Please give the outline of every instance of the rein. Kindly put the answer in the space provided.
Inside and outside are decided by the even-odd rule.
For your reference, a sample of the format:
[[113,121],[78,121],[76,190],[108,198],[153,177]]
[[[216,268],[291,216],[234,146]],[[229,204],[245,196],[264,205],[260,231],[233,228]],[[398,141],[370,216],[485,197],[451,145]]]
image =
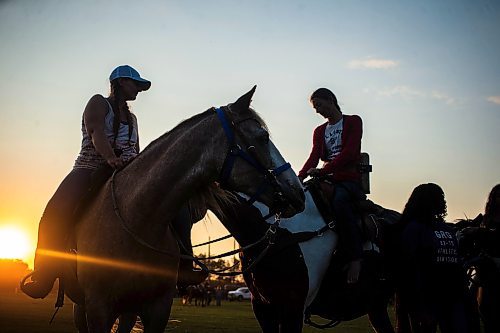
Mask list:
[[[331,221],[319,229],[312,231],[305,231],[293,233],[290,239],[284,243],[276,244],[277,233],[279,228],[280,220],[279,214],[276,214],[274,223],[270,225],[262,237],[253,243],[235,250],[230,251],[214,256],[203,258],[199,258],[188,255],[181,255],[182,258],[192,260],[205,271],[211,274],[226,276],[234,276],[242,274],[252,270],[265,256],[272,246],[279,248],[278,249],[309,240],[315,237],[321,237],[328,230],[336,231],[337,227],[335,221]],[[200,262],[206,260],[218,259],[246,251],[264,242],[265,240],[269,240],[266,246],[259,254],[247,267],[240,272],[235,272],[221,273],[231,269],[235,266],[218,271],[210,270],[204,263]],[[232,235],[226,235],[226,236],[207,242],[193,246],[194,247],[210,244],[229,238]],[[178,240],[179,244],[183,247],[184,251],[188,252],[179,238]],[[262,218],[266,220],[273,215],[272,214],[268,214]]]
[[[275,222],[269,226],[269,227],[262,237],[253,243],[225,253],[214,256],[203,258],[198,258],[194,256],[181,254],[180,257],[184,259],[189,259],[196,263],[202,270],[208,273],[221,276],[235,276],[243,274],[253,269],[253,267],[265,257],[271,246],[275,244],[276,234],[281,220],[279,213],[275,215]],[[226,257],[237,253],[246,251],[255,247],[268,240],[266,246],[252,263],[240,271],[229,272],[225,272],[235,267],[237,265],[220,270],[211,270],[201,261],[216,259]],[[174,231],[174,233],[178,242],[185,252],[187,252],[187,250]],[[227,236],[221,238],[223,239],[227,238]],[[211,241],[206,243],[212,243]]]
[[115,214],[118,218],[121,226],[136,242],[149,249],[159,253],[164,254],[171,256],[177,256],[178,254],[177,252],[164,250],[151,245],[147,242],[140,238],[128,227],[120,213],[116,198],[115,191],[115,176],[118,171],[117,168],[113,173],[111,177],[111,192],[113,207]]
[[[229,150],[224,162],[219,179],[222,184],[226,183],[232,171],[236,157],[240,157],[250,164],[258,171],[265,176],[263,183],[259,187],[258,191],[252,197],[252,202],[249,198],[248,202],[253,203],[264,190],[266,186],[271,186],[275,189],[275,193],[278,197],[277,200],[284,200],[277,181],[276,176],[292,167],[289,162],[274,169],[269,170],[264,167],[255,159],[243,150],[235,141],[234,130],[238,130],[233,121],[229,123],[224,114],[222,108],[216,108],[215,110],[220,121],[229,143]],[[118,171],[116,168],[111,177],[111,192],[113,207],[115,214],[118,218],[121,226],[136,242],[153,251],[171,256],[177,256],[178,252],[164,250],[150,244],[136,235],[133,230],[129,228],[121,215],[117,202],[115,191],[115,176]],[[196,258],[191,256],[187,256],[203,268],[209,271],[207,267]],[[280,214],[276,212],[277,220],[274,224],[279,224],[279,218]],[[227,255],[219,256],[205,259],[219,258]],[[248,118],[239,122],[243,122],[254,118]],[[233,254],[238,252],[231,251],[229,255]],[[248,146],[247,149],[248,150],[254,146]],[[182,258],[187,255],[181,255]],[[262,239],[266,238],[265,234]],[[184,247],[183,243],[179,243]]]
[[[275,223],[271,225],[263,236],[255,242],[244,247],[215,256],[213,256],[201,259],[190,255],[180,254],[180,258],[189,259],[196,263],[204,271],[213,274],[223,276],[234,276],[242,274],[250,270],[265,256],[269,249],[274,243],[278,226],[280,222],[280,215],[278,212],[275,217]],[[224,270],[215,271],[208,268],[201,260],[207,260],[216,259],[224,257],[248,250],[264,242],[265,240],[269,240],[264,250],[259,255],[257,259],[253,261],[250,265],[240,272],[224,272]],[[115,193],[114,178],[118,170],[115,170],[112,175],[111,180],[111,192],[114,211],[119,220],[122,227],[136,242],[153,251],[172,256],[178,255],[177,252],[163,250],[151,245],[136,235],[126,224],[120,213],[117,203]],[[172,230],[173,233],[178,242],[185,252],[188,252],[184,245],[174,230]],[[222,240],[231,237],[228,235],[213,241],[197,245],[199,246]]]

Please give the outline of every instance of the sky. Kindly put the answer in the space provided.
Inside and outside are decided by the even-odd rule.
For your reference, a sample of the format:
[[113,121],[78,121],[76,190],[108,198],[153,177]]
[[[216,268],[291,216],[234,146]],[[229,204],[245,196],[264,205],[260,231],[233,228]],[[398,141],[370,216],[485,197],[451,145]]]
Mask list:
[[[361,115],[364,128],[362,150],[369,153],[373,168],[369,198],[385,207],[401,211],[414,187],[421,183],[434,182],[443,187],[448,204],[448,220],[475,216],[483,211],[488,193],[500,180],[500,2],[481,0],[405,1],[334,0],[328,1],[218,1],[68,1],[4,1],[0,2],[0,188],[0,227],[15,226],[27,234],[33,251],[36,243],[38,222],[45,206],[59,184],[72,167],[81,143],[81,115],[88,100],[93,94],[109,94],[109,74],[117,65],[130,64],[153,83],[150,90],[141,94],[130,106],[138,118],[142,148],[183,120],[210,107],[231,103],[256,84],[257,88],[252,104],[266,121],[275,144],[297,173],[311,151],[313,129],[324,121],[311,107],[307,99],[316,88],[327,87],[334,92],[344,113]],[[192,243],[197,243],[226,234],[219,222],[212,220],[195,225]],[[233,248],[232,240],[211,247],[212,254]],[[32,255],[25,258],[31,266]],[[206,246],[196,252],[208,252]]]

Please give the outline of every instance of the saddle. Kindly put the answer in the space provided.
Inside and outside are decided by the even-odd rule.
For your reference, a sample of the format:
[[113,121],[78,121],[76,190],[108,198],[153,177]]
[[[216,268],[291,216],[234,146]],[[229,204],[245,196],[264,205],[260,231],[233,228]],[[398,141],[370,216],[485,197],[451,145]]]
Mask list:
[[[370,200],[365,198],[361,200],[355,199],[353,204],[359,216],[359,226],[363,236],[363,240],[371,242],[381,247],[383,240],[382,231],[387,225],[396,225],[400,218],[400,214],[392,210],[386,209]],[[332,208],[330,203],[335,191],[335,185],[329,178],[313,178],[305,183],[306,190],[310,192],[313,199],[321,215],[327,223],[335,221],[335,213]]]

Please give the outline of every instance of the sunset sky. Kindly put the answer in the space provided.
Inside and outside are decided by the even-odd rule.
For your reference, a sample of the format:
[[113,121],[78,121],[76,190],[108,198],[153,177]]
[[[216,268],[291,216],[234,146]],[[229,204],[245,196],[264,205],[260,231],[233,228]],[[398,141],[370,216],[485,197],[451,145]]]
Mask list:
[[[265,1],[261,0],[245,1],[9,1],[0,1],[0,157],[0,229],[14,226],[27,235],[33,253],[36,242],[38,221],[48,200],[72,166],[80,147],[80,126],[83,109],[88,99],[96,93],[108,95],[108,76],[116,65],[130,64],[152,82],[152,89],[139,95],[131,107],[138,117],[142,148],[184,119],[211,107],[228,104],[257,84],[253,105],[268,123],[274,142],[297,172],[311,149],[313,128],[324,121],[308,104],[309,94],[318,87],[329,87],[336,95],[345,114],[359,114],[364,120],[363,151],[369,152],[374,171],[371,175],[372,200],[389,208],[401,210],[413,188],[422,182],[436,182],[444,188],[448,203],[448,220],[474,216],[483,211],[487,194],[500,178],[500,1],[351,1]],[[197,224],[193,236],[195,244],[226,233],[219,223]],[[213,253],[233,247],[232,240],[211,248]],[[24,258],[31,265],[32,255]]]

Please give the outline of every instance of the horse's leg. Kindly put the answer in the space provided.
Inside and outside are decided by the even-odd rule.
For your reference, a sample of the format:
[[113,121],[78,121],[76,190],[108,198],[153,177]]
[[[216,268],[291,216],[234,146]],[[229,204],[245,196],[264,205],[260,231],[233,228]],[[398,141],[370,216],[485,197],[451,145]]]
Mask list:
[[376,333],[394,333],[394,329],[390,320],[387,310],[387,304],[383,305],[372,306],[374,307],[368,311],[368,316],[370,322]]
[[81,305],[74,303],[73,306],[73,314],[74,322],[75,326],[78,331],[78,333],[88,333],[87,321],[86,316],[85,307]]
[[302,333],[304,315],[303,311],[304,307],[297,304],[295,305],[288,305],[283,308],[280,314],[280,333]]
[[394,302],[395,315],[396,325],[396,333],[411,333],[412,331],[411,325],[408,312],[405,303],[401,301],[401,296],[399,292],[396,292]]
[[128,314],[122,314],[119,318],[118,328],[116,333],[130,333],[132,330],[136,322],[137,317],[136,315],[131,313],[126,313]]
[[252,306],[255,316],[258,321],[263,333],[279,333],[279,322],[277,310],[276,311],[275,307],[269,304],[265,304],[255,299],[252,299]]
[[144,333],[163,333],[167,325],[170,314],[173,301],[173,295],[169,297],[166,296],[159,298],[154,302],[144,306],[142,314],[140,316],[144,326]]
[[478,286],[474,285],[468,289],[466,294],[465,301],[465,309],[467,325],[467,333],[481,333],[480,324],[480,316],[478,306],[477,296],[478,292]]
[[110,332],[112,328],[117,316],[113,315],[110,305],[103,301],[93,300],[86,299],[86,312],[88,332],[91,333],[106,333]]
[[480,287],[479,290],[478,302],[480,314],[483,320],[485,333],[491,333],[495,332],[498,333],[500,329],[500,287],[496,286],[486,286],[484,287]]
[[394,333],[395,331],[393,326],[390,320],[387,309],[391,297],[394,293],[393,289],[382,286],[382,287],[385,292],[380,293],[376,293],[373,297],[370,303],[368,311],[368,317],[371,324],[376,333]]

